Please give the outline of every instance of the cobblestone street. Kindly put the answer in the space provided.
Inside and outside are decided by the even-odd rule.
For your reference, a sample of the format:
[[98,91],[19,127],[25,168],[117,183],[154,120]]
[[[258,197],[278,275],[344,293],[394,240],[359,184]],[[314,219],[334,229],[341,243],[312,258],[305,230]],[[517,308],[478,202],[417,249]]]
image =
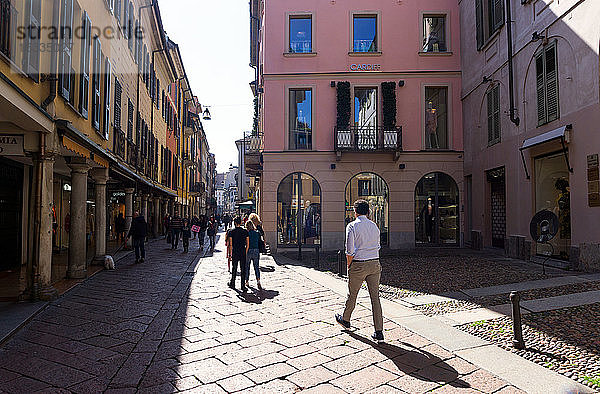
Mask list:
[[101,272],[54,302],[0,349],[0,390],[4,392],[153,392],[163,393],[190,390],[194,392],[232,392],[243,390],[266,392],[292,392],[310,388],[317,392],[366,392],[375,388],[377,392],[423,392],[431,390],[471,392],[518,392],[504,381],[455,356],[437,345],[391,322],[386,320],[386,343],[377,346],[368,339],[372,329],[370,311],[357,306],[353,322],[359,330],[346,333],[333,323],[334,312],[340,310],[343,300],[339,295],[303,277],[290,268],[278,266],[268,257],[262,261],[264,291],[243,294],[227,288],[227,267],[223,251],[224,245],[222,235],[214,256],[201,258],[195,253],[184,254],[168,250],[163,242],[150,244],[148,261],[140,265],[133,265],[131,258],[114,271]]

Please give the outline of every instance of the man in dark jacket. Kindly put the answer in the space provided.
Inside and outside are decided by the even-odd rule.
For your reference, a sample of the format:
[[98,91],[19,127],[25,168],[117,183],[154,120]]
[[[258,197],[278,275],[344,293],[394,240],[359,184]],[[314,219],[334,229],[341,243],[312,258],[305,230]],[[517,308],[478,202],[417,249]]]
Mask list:
[[183,226],[183,222],[182,219],[176,211],[175,214],[173,218],[171,219],[170,226],[172,233],[172,249],[177,249],[179,241],[180,234]]
[[136,260],[135,261],[136,263],[140,263],[144,262],[145,256],[145,239],[147,235],[147,224],[144,217],[137,211],[136,211],[127,238],[132,238],[135,251]]

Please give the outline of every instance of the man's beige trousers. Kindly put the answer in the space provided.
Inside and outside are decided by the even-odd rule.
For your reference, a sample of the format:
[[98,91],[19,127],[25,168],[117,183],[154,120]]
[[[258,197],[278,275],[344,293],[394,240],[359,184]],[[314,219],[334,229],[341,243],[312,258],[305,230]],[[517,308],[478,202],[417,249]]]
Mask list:
[[382,311],[379,296],[379,287],[381,272],[381,266],[379,260],[371,260],[366,262],[352,262],[348,272],[348,288],[349,290],[347,298],[346,305],[343,315],[344,321],[350,321],[351,315],[355,307],[358,293],[364,281],[366,281],[371,301],[375,331],[383,331],[383,322]]

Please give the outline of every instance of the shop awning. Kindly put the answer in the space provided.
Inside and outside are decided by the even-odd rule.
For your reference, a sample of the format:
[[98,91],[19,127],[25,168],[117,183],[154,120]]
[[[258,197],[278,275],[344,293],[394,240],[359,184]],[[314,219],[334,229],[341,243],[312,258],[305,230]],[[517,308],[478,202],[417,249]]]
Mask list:
[[520,149],[521,150],[527,149],[544,143],[559,139],[563,140],[568,139],[568,132],[572,129],[572,125],[569,124],[548,132],[539,135],[525,140],[522,145]]
[[564,155],[567,167],[569,172],[573,173],[573,169],[570,165],[566,143],[568,143],[570,139],[570,132],[572,129],[572,124],[562,126],[556,129],[525,140],[519,149],[521,153],[522,160],[527,179],[530,179],[523,151],[530,148],[552,141],[559,140],[562,146],[562,151]]

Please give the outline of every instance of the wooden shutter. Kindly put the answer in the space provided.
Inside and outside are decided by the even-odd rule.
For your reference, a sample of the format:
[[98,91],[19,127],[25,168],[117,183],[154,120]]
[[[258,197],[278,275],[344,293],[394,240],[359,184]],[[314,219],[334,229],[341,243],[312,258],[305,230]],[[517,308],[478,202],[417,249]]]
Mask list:
[[122,99],[122,88],[120,83],[115,76],[115,85],[114,108],[114,125],[115,129],[121,130],[122,124],[122,111],[121,107]]
[[500,86],[497,84],[493,90],[493,95],[494,113],[493,117],[494,133],[493,138],[495,142],[499,142],[501,137],[500,108]]
[[121,14],[122,6],[122,0],[115,0],[114,9],[114,13],[116,18],[119,23],[121,23],[121,19],[122,13]]
[[559,118],[559,97],[558,74],[557,66],[556,45],[551,45],[545,49],[545,67],[546,89],[547,122],[555,120]]
[[133,133],[134,125],[133,127],[134,119],[134,110],[133,103],[128,98],[128,117],[127,134],[127,138],[130,140],[134,139],[133,138]]
[[92,88],[92,124],[95,129],[99,131],[100,129],[100,86],[101,60],[101,44],[98,36],[95,36],[93,43],[93,65]]
[[483,9],[483,0],[475,0],[476,25],[476,30],[477,48],[478,50],[482,48],[484,44],[484,32]]
[[544,60],[543,51],[536,56],[536,80],[537,102],[537,111],[538,125],[546,123],[547,116],[546,115],[545,82],[544,64]]
[[494,101],[493,96],[494,90],[492,89],[487,92],[487,112],[488,140],[488,144],[492,143],[494,139]]
[[[39,82],[40,51],[40,45],[41,43],[39,35],[33,32],[39,31],[41,24],[41,0],[28,0],[26,3],[26,13],[28,18],[27,22],[29,23],[28,27],[32,30],[26,34],[26,42],[23,60],[23,68],[31,78],[38,82]],[[10,10],[8,13],[8,18],[11,19]],[[12,8],[9,1],[8,10]]]
[[490,35],[497,30],[501,28],[504,23],[504,0],[492,0],[490,6],[492,11],[492,15],[491,24],[493,29]]
[[123,30],[124,38],[128,40],[129,40],[131,26],[130,25],[130,16],[129,9],[128,5],[126,1],[124,1],[124,9],[123,26]]
[[106,57],[105,64],[104,87],[104,96],[103,119],[103,127],[104,137],[107,141],[109,139],[110,127],[110,109],[111,87],[111,65],[110,60]]
[[79,110],[83,117],[87,119],[88,117],[89,102],[90,58],[91,36],[91,21],[87,12],[84,12],[82,20],[82,41],[80,67],[80,85]]
[[134,41],[136,33],[133,31],[134,27],[134,8],[132,3],[130,2],[128,7],[129,11],[128,28],[128,29],[129,48],[132,52],[134,48]]
[[61,43],[60,68],[60,75],[59,79],[60,83],[60,94],[65,100],[70,101],[71,86],[72,50],[73,38],[72,34],[73,28],[73,0],[63,0],[62,5],[61,31],[65,32],[64,36]]

